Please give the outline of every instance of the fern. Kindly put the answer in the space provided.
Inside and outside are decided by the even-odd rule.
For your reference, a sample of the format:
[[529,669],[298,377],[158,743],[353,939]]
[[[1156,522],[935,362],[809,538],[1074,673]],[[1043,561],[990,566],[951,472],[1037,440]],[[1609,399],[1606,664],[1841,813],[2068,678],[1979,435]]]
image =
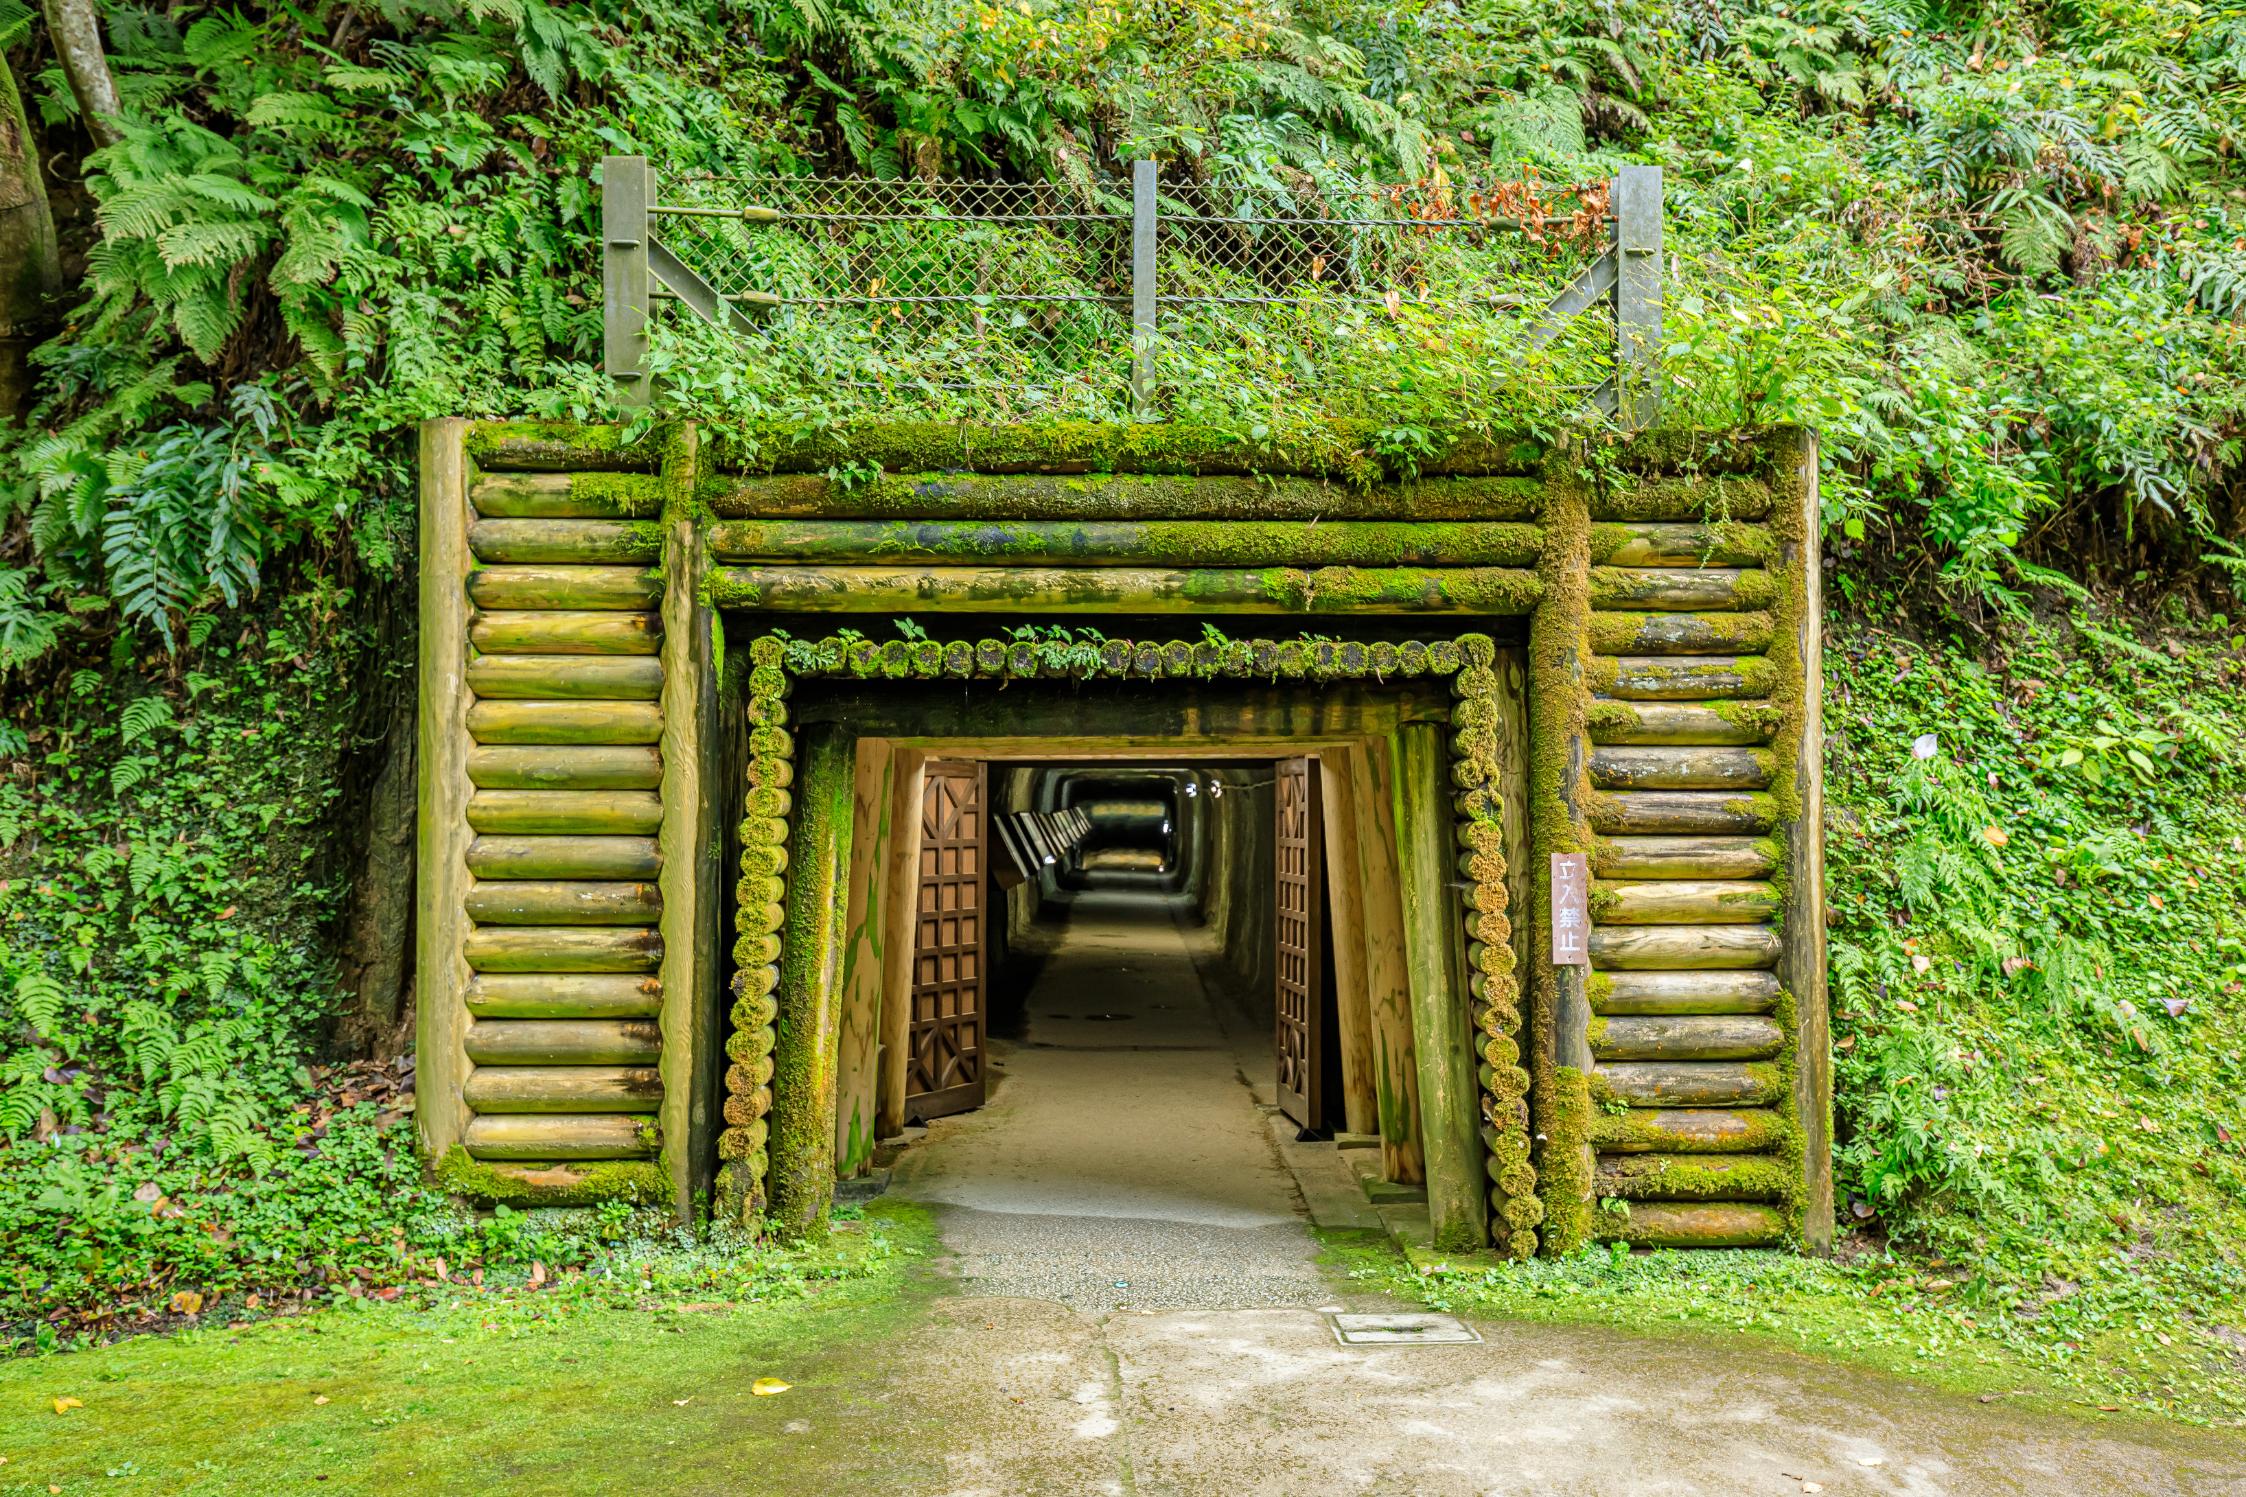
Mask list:
[[152,736],[159,730],[173,724],[174,716],[169,700],[159,695],[139,697],[126,705],[120,717],[119,728],[120,744],[130,746]]

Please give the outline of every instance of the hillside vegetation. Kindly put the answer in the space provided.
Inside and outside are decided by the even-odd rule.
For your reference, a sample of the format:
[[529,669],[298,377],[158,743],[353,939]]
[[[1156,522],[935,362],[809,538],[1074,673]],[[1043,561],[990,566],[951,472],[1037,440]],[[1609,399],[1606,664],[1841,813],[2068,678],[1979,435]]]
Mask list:
[[[1044,183],[1084,204],[1113,197],[1124,162],[1148,154],[1221,207],[1313,210],[1386,182],[1447,201],[1515,182],[1592,183],[1628,161],[1661,164],[1668,180],[1668,420],[1817,426],[1840,631],[1829,651],[1840,1163],[1853,1250],[1899,1259],[1973,1330],[2089,1359],[2149,1403],[2196,1407],[2239,1367],[2241,906],[2240,439],[2246,421],[2246,9],[2236,5],[1809,3],[1110,4],[1110,0],[170,6],[0,0],[0,207],[47,202],[54,255],[0,286],[0,649],[0,1047],[0,1320],[49,1346],[195,1294],[408,1277],[433,1254],[488,1252],[411,1186],[394,1021],[362,967],[403,931],[370,914],[355,841],[379,821],[411,572],[411,423],[438,414],[612,415],[598,371],[597,161],[643,151],[670,173],[939,175]],[[1362,352],[1304,374],[1282,317],[1166,369],[1165,408],[1261,444],[1326,414],[1379,415],[1405,450],[1444,428],[1495,425],[1603,441],[1558,376],[1397,309],[1358,328]],[[854,411],[1024,415],[1004,384],[942,388],[925,359],[822,343],[740,350],[673,327],[658,342],[678,411],[816,426]],[[88,114],[54,25],[92,14],[117,112]],[[2104,1342],[2157,1303],[2166,1342]],[[1566,249],[1515,262],[1523,285],[1547,284]]]

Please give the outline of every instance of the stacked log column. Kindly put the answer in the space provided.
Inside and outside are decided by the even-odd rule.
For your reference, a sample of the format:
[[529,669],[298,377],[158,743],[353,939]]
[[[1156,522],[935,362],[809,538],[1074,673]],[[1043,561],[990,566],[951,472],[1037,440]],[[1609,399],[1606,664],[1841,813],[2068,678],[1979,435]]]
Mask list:
[[462,1147],[478,1165],[473,1192],[562,1201],[590,1191],[658,1199],[668,1194],[661,1171],[639,1163],[639,1179],[617,1162],[649,1161],[659,1152],[660,959],[661,704],[659,530],[618,516],[660,509],[660,479],[621,473],[481,473],[470,482],[466,727],[466,968]]
[[1480,1063],[1482,1129],[1490,1187],[1490,1229],[1494,1246],[1519,1260],[1534,1256],[1544,1208],[1536,1193],[1537,1177],[1531,1158],[1529,1077],[1521,1046],[1523,1023],[1510,917],[1503,826],[1504,772],[1494,644],[1487,635],[1474,634],[1459,640],[1464,666],[1453,678],[1455,696],[1452,777],[1457,791],[1470,991]]
[[785,886],[794,765],[786,702],[789,686],[780,640],[763,636],[752,643],[746,712],[749,724],[746,798],[740,827],[741,871],[737,892],[735,962],[725,1078],[724,1129],[719,1137],[722,1213],[733,1220],[752,1224],[768,1207],[769,1151],[781,933],[785,918]]
[[1593,873],[1590,1008],[1597,1222],[1603,1235],[1643,1245],[1711,1246],[1772,1244],[1799,1230],[1802,1167],[1791,1075],[1792,1012],[1777,975],[1784,896],[1780,806],[1772,793],[1792,705],[1800,699],[1799,662],[1772,656],[1788,579],[1777,568],[1770,487],[1758,479],[1647,481],[1595,504],[1592,540],[1588,734]]

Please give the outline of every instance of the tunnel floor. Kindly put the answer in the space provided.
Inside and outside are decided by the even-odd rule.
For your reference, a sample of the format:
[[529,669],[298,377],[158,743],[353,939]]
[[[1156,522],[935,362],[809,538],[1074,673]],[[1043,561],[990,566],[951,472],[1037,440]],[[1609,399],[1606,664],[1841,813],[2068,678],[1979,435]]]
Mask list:
[[1316,1242],[1247,1077],[1270,1064],[1268,1036],[1256,1033],[1197,975],[1195,943],[1212,944],[1181,897],[1152,892],[1100,891],[1077,896],[1059,940],[1029,992],[1021,1038],[992,1040],[994,1093],[981,1110],[939,1120],[895,1161],[893,1191],[940,1207],[941,1231],[970,1293],[1057,1300],[1084,1310],[1316,1305],[1331,1298],[1314,1265]]

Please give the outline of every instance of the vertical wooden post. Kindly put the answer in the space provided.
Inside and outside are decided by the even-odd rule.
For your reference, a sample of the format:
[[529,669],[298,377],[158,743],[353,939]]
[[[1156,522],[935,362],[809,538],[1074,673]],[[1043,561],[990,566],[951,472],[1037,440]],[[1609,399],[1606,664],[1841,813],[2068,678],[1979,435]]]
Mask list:
[[892,865],[896,862],[898,829],[893,783],[897,754],[890,740],[861,737],[855,749],[852,835],[848,879],[851,920],[845,933],[841,976],[835,1145],[838,1178],[853,1178],[870,1168],[877,1131],[877,1072],[890,946],[894,938]]
[[771,1216],[783,1234],[798,1237],[815,1232],[825,1220],[833,1199],[838,1015],[842,940],[846,925],[854,775],[853,735],[837,725],[815,724],[804,728],[789,864],[787,914],[779,977],[771,1142]]
[[1391,738],[1385,735],[1362,743],[1350,758],[1352,808],[1357,816],[1358,884],[1362,897],[1364,958],[1373,1055],[1376,1114],[1381,1138],[1383,1179],[1415,1185],[1425,1180],[1425,1160],[1406,953],[1408,941],[1399,892],[1398,856],[1401,846],[1396,829]]
[[1141,160],[1132,163],[1133,207],[1131,243],[1132,297],[1132,389],[1134,409],[1143,418],[1150,415],[1153,383],[1153,348],[1157,327],[1157,169],[1155,161]]
[[1624,166],[1613,181],[1611,200],[1615,215],[1616,283],[1613,291],[1617,342],[1616,369],[1617,414],[1625,429],[1636,431],[1653,423],[1659,415],[1658,373],[1662,332],[1662,172],[1658,166]]
[[689,507],[698,468],[698,430],[686,425],[670,433],[664,465],[667,519],[663,547],[661,735],[661,822],[659,828],[662,956],[661,1162],[672,1183],[675,1210],[685,1220],[697,1193],[710,1185],[720,1098],[722,1023],[717,994],[722,840],[716,827],[714,750],[717,741],[714,631],[720,626],[714,611],[699,600],[707,555]]
[[[875,1120],[876,1138],[892,1137],[904,1128],[908,1086],[911,1004],[917,924],[915,902],[919,876],[926,749],[899,747],[892,750],[890,817],[893,850],[885,871],[885,921]],[[1006,905],[985,915],[1005,922]]]
[[650,162],[643,156],[606,156],[602,163],[603,317],[605,373],[616,382],[616,401],[626,408],[644,407],[651,398],[651,383],[644,368],[648,342],[646,330],[651,288],[649,261],[649,210],[654,197],[654,176]]
[[1781,450],[1794,510],[1781,521],[1781,568],[1791,595],[1799,697],[1794,708],[1800,727],[1793,757],[1794,813],[1784,828],[1788,885],[1778,975],[1795,1011],[1795,1106],[1802,1135],[1805,1183],[1803,1245],[1812,1252],[1829,1253],[1833,1243],[1834,1195],[1831,1160],[1832,1078],[1827,984],[1823,830],[1822,603],[1817,441],[1814,432],[1800,430]]
[[1402,896],[1427,1179],[1427,1199],[1435,1247],[1469,1250],[1487,1245],[1487,1203],[1479,1128],[1479,1097],[1459,947],[1463,913],[1452,891],[1453,833],[1447,789],[1449,754],[1441,724],[1408,721],[1399,727],[1395,797]]
[[424,1157],[435,1162],[460,1141],[468,1120],[463,1092],[470,1066],[466,1058],[466,895],[473,879],[467,867],[468,731],[466,579],[469,573],[466,421],[444,418],[423,423],[419,436],[418,812],[416,878],[416,1116]]
[[1331,1042],[1339,1046],[1342,1080],[1341,1099],[1344,1130],[1357,1134],[1378,1133],[1370,1014],[1367,999],[1366,960],[1356,818],[1353,802],[1354,778],[1350,768],[1351,749],[1328,749],[1317,756],[1322,783],[1327,871],[1324,883],[1328,893],[1337,1023]]

